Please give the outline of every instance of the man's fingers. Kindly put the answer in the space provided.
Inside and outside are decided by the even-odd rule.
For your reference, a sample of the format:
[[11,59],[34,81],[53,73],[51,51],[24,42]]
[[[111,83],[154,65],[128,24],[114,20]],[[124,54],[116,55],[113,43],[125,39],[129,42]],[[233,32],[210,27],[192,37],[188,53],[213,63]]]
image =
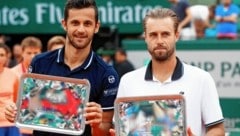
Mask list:
[[116,134],[115,135],[115,130],[113,129],[111,129],[109,130],[110,136],[115,136]]
[[99,126],[97,125],[101,124],[102,120],[102,114],[103,112],[101,108],[101,105],[98,104],[94,102],[89,102],[88,104],[87,102],[87,107],[85,108],[85,112],[84,116],[86,119],[86,124],[90,124],[93,128],[93,126]]
[[85,110],[86,113],[93,112],[102,113],[102,109],[98,107],[86,107]]
[[89,103],[88,103],[86,108],[85,109],[85,117],[88,119],[93,119],[102,118],[102,112],[103,112],[100,105],[96,103],[92,102],[91,102]]
[[98,112],[90,110],[90,111],[84,114],[85,117],[87,121],[86,123],[89,124],[94,123],[98,123],[102,122],[102,112],[100,111]]
[[5,113],[5,117],[8,121],[13,122],[14,122],[16,114],[12,113],[6,111]]
[[86,104],[88,108],[89,107],[96,107],[101,108],[101,105],[98,104],[94,102],[90,102]]
[[187,136],[195,136],[192,132],[190,128],[188,128],[187,131]]
[[90,117],[95,118],[101,118],[102,116],[102,114],[97,112],[88,112],[90,113],[86,113],[85,116],[87,118],[92,118]]
[[16,108],[15,104],[9,104],[11,105],[7,105],[5,108],[5,112],[4,110],[5,117],[8,121],[13,122],[14,122],[17,112],[17,108]]
[[84,123],[89,124],[91,125],[92,124],[98,124],[102,122],[103,121],[99,118],[97,118],[95,119],[88,120]]

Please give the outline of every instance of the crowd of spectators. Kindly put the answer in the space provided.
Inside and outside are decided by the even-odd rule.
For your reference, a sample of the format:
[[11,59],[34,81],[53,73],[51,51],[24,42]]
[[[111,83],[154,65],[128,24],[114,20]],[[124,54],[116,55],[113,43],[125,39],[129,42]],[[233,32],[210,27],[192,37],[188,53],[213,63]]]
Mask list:
[[[190,5],[187,0],[168,0],[171,4],[171,9],[177,13],[179,17],[180,23],[178,30],[179,30],[181,40],[193,40],[203,38],[214,37],[220,39],[238,39],[238,31],[239,5],[235,4],[232,0],[222,0],[219,4],[207,6],[208,5]],[[0,72],[3,71],[9,75],[12,75],[10,84],[15,88],[10,88],[11,92],[8,92],[9,96],[14,97],[12,98],[16,103],[16,98],[17,94],[16,85],[18,85],[18,81],[16,81],[16,77],[19,79],[22,74],[26,72],[28,68],[33,57],[38,54],[42,52],[42,44],[39,38],[30,36],[23,39],[21,43],[15,43],[11,49],[5,45],[7,37],[1,34],[0,35]],[[98,52],[102,57],[109,65],[113,65],[120,77],[127,72],[134,70],[134,66],[128,61],[126,51],[122,49],[118,49],[113,53],[108,53]],[[51,38],[50,38],[47,44],[47,51],[51,51],[60,48],[64,47],[65,42],[65,38],[61,36],[57,35]],[[1,122],[4,123],[9,127],[9,131],[16,133],[22,134],[31,135],[31,131],[26,132],[23,130],[18,131],[13,124],[6,124],[6,120]],[[4,96],[0,95],[0,99],[5,100]],[[10,82],[10,76],[3,77],[8,78]],[[4,82],[0,82],[0,86],[1,84]],[[0,126],[1,128],[6,126]],[[4,81],[5,79],[0,80]],[[1,111],[0,113],[2,118]],[[16,76],[14,74],[15,72]]]
[[168,0],[171,4],[171,9],[175,11],[178,14],[180,22],[179,29],[182,41],[183,40],[192,40],[196,39],[203,38],[215,37],[219,39],[237,39],[238,35],[238,25],[237,21],[239,17],[239,5],[235,4],[232,0],[221,0],[219,4],[211,5],[210,6],[204,5],[191,5],[187,2],[189,1],[179,0]]
[[[42,52],[42,42],[39,37],[30,36],[24,37],[20,44],[16,43],[12,46],[12,50],[9,46],[6,45],[6,41],[7,37],[4,35],[0,35],[0,75],[1,73],[0,82],[0,94],[5,93],[8,95],[0,95],[0,103],[5,104],[13,100],[15,103],[17,100],[17,96],[20,78],[22,74],[26,73],[33,58],[36,55]],[[31,136],[32,134],[32,130],[20,129],[16,128],[14,124],[8,122],[4,117],[3,113],[2,113],[4,110],[0,108],[0,113],[1,117],[0,122],[0,128],[2,127],[6,128],[4,130],[0,129],[0,133],[4,135],[5,133],[12,134],[15,136]],[[47,51],[50,51],[63,47],[65,43],[65,38],[62,36],[57,35],[50,38],[47,45]],[[3,92],[7,90],[9,91],[7,92]],[[7,80],[9,82],[4,82]],[[8,85],[5,84],[7,83]]]

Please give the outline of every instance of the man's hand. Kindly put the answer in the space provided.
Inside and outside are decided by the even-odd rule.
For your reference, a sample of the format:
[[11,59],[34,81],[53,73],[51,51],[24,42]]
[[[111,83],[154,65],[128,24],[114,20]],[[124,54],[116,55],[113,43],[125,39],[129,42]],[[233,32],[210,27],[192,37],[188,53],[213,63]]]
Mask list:
[[187,136],[195,136],[192,132],[190,128],[188,128],[187,131]]
[[208,127],[206,131],[207,131],[206,136],[224,136],[225,134],[224,123],[221,123]]
[[5,118],[10,122],[14,122],[14,121],[16,117],[17,112],[17,108],[15,104],[13,103],[10,104],[5,107],[5,112],[4,110],[5,116]]
[[116,133],[114,129],[111,129],[109,130],[110,136],[115,136],[116,134],[114,133]]
[[85,113],[84,115],[86,119],[86,124],[89,124],[92,128],[96,127],[100,127],[99,126],[102,122],[102,116],[103,112],[100,105],[94,102],[89,102],[88,104],[87,102],[87,107],[85,109]]

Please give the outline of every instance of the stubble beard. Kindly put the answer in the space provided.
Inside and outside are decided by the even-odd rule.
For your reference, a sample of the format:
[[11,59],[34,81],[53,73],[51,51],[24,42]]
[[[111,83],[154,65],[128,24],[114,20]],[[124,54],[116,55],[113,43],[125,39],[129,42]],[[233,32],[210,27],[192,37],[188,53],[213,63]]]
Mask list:
[[148,50],[151,55],[153,59],[159,62],[163,62],[167,60],[173,55],[175,51],[174,48],[172,48],[166,52],[156,52],[153,50],[148,49]]
[[90,41],[85,44],[83,44],[81,45],[75,42],[74,43],[74,39],[73,35],[72,37],[68,34],[67,33],[68,40],[71,45],[76,49],[83,49],[87,47],[90,43],[92,41]]

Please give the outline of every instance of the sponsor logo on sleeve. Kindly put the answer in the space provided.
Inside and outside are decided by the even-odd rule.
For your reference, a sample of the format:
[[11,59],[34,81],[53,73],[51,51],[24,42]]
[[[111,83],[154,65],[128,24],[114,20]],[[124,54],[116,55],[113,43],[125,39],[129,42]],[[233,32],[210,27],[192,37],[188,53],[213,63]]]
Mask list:
[[115,77],[112,75],[111,74],[108,78],[108,82],[112,84],[116,81]]

